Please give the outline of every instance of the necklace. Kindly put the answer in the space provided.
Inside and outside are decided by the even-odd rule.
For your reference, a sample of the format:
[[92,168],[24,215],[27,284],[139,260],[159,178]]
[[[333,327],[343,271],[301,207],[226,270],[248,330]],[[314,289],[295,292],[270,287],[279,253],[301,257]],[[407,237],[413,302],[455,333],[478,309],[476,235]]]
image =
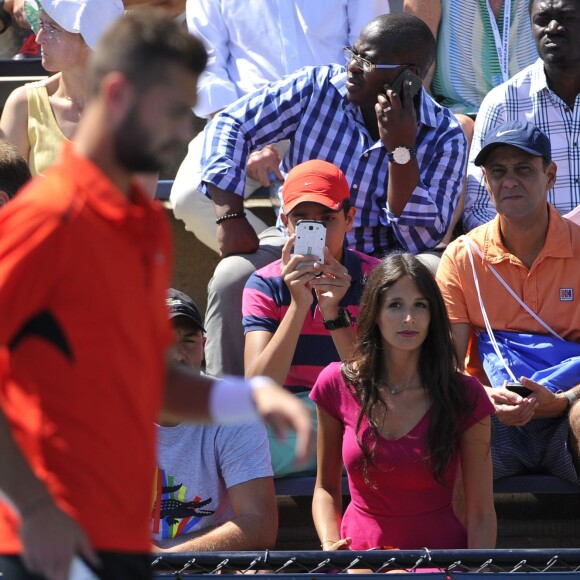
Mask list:
[[410,388],[413,388],[421,386],[417,383],[413,383],[409,384],[399,387],[395,387],[391,385],[387,382],[379,382],[379,385],[383,385],[386,387],[390,394],[395,395],[397,395]]
[[413,385],[406,385],[402,387],[398,388],[395,388],[389,385],[387,385],[387,387],[389,391],[392,395],[397,395],[410,388],[413,388],[417,386],[419,386],[415,384],[411,384]]

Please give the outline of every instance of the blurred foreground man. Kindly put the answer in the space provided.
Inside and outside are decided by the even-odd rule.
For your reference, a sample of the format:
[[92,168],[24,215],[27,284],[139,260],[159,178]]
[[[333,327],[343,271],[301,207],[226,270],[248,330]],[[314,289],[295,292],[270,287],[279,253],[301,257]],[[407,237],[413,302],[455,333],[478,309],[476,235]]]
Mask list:
[[0,571],[11,580],[46,578],[52,580],[67,580],[72,559],[78,564],[81,558],[104,579],[150,578],[150,512],[155,453],[154,425],[161,409],[175,419],[212,419],[219,422],[246,420],[262,414],[281,431],[291,422],[301,436],[301,448],[306,457],[311,443],[308,412],[297,401],[267,379],[214,381],[163,357],[174,338],[165,305],[171,263],[170,232],[161,207],[149,201],[133,179],[133,172],[158,170],[179,144],[190,139],[188,119],[195,100],[197,78],[207,62],[204,47],[170,18],[145,9],[119,20],[104,36],[91,62],[88,78],[90,97],[74,143],[66,146],[59,162],[40,180],[33,181],[0,215],[0,489],[8,500],[0,505]]

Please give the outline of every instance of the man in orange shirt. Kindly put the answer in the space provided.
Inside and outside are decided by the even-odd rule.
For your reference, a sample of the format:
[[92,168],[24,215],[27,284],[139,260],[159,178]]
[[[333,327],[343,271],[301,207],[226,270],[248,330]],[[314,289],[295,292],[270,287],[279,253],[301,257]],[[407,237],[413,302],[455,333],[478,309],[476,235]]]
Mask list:
[[[519,121],[511,121],[496,128],[488,135],[476,161],[482,168],[486,186],[498,214],[496,218],[449,245],[442,257],[437,276],[447,306],[460,361],[466,360],[467,372],[477,376],[488,386],[489,395],[496,409],[493,425],[492,448],[495,478],[526,472],[547,472],[579,484],[580,398],[580,387],[575,380],[551,389],[529,378],[516,376],[510,370],[515,357],[503,357],[506,372],[530,390],[529,396],[521,396],[488,379],[481,366],[476,335],[480,334],[480,349],[486,345],[481,342],[481,332],[486,330],[484,313],[498,342],[505,333],[525,333],[540,336],[540,343],[545,343],[553,332],[562,344],[580,344],[580,310],[575,303],[574,290],[580,288],[580,227],[562,217],[547,201],[547,193],[556,180],[556,165],[551,159],[550,141],[536,126]],[[494,376],[493,369],[487,368],[488,376]]]
[[156,171],[173,153],[175,145],[190,140],[189,115],[195,100],[197,78],[205,66],[206,54],[200,42],[186,33],[172,18],[143,10],[119,19],[102,39],[89,68],[89,99],[74,143],[67,144],[60,159],[43,178],[32,182],[0,214],[0,489],[7,500],[0,502],[0,570],[6,579],[67,580],[72,559],[79,566],[79,556],[93,568],[100,579],[151,578],[149,517],[155,458],[154,424],[161,409],[176,420],[197,419],[225,422],[264,416],[280,430],[291,424],[299,431],[304,460],[311,444],[309,413],[291,396],[264,377],[248,382],[230,377],[220,381],[205,378],[163,356],[174,340],[165,305],[165,292],[169,284],[171,257],[169,228],[160,204],[149,201],[132,176],[135,171]]

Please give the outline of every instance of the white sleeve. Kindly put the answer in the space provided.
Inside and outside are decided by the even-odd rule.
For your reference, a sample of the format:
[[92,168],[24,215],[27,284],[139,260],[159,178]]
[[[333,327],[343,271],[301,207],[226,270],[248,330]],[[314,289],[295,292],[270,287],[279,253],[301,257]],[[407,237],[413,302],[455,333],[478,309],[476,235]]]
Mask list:
[[390,8],[388,0],[347,0],[348,36],[348,44],[352,46],[357,39],[365,25],[377,16],[390,13]]
[[186,0],[186,19],[189,32],[202,40],[208,52],[208,63],[198,82],[198,101],[193,111],[200,118],[208,118],[214,113],[224,108],[238,98],[236,87],[228,75],[227,64],[230,55],[229,42],[229,34],[227,26],[223,19],[219,0]]

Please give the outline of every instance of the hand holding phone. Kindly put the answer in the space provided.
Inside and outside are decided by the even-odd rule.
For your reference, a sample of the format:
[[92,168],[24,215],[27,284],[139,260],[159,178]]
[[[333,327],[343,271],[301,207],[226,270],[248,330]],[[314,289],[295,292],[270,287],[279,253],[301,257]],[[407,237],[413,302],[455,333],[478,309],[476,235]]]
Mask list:
[[409,69],[404,69],[393,83],[384,85],[384,93],[377,94],[377,104],[375,105],[380,139],[388,152],[392,152],[398,147],[403,146],[410,150],[415,147],[417,136],[417,114],[413,99],[422,88],[422,80]]
[[[324,223],[313,220],[298,220],[296,227],[296,239],[294,245],[294,254],[307,255],[313,255],[318,263],[324,264],[324,248],[326,241],[326,227]],[[305,263],[298,266],[297,270],[312,263]]]
[[525,387],[519,382],[514,382],[506,381],[503,386],[508,390],[517,394],[523,398],[525,398],[530,395],[533,391],[529,388]]
[[385,95],[389,89],[394,93],[398,94],[402,102],[405,97],[404,84],[409,83],[410,87],[410,95],[412,99],[418,93],[422,86],[422,80],[409,69],[405,69],[391,85],[384,85]]

